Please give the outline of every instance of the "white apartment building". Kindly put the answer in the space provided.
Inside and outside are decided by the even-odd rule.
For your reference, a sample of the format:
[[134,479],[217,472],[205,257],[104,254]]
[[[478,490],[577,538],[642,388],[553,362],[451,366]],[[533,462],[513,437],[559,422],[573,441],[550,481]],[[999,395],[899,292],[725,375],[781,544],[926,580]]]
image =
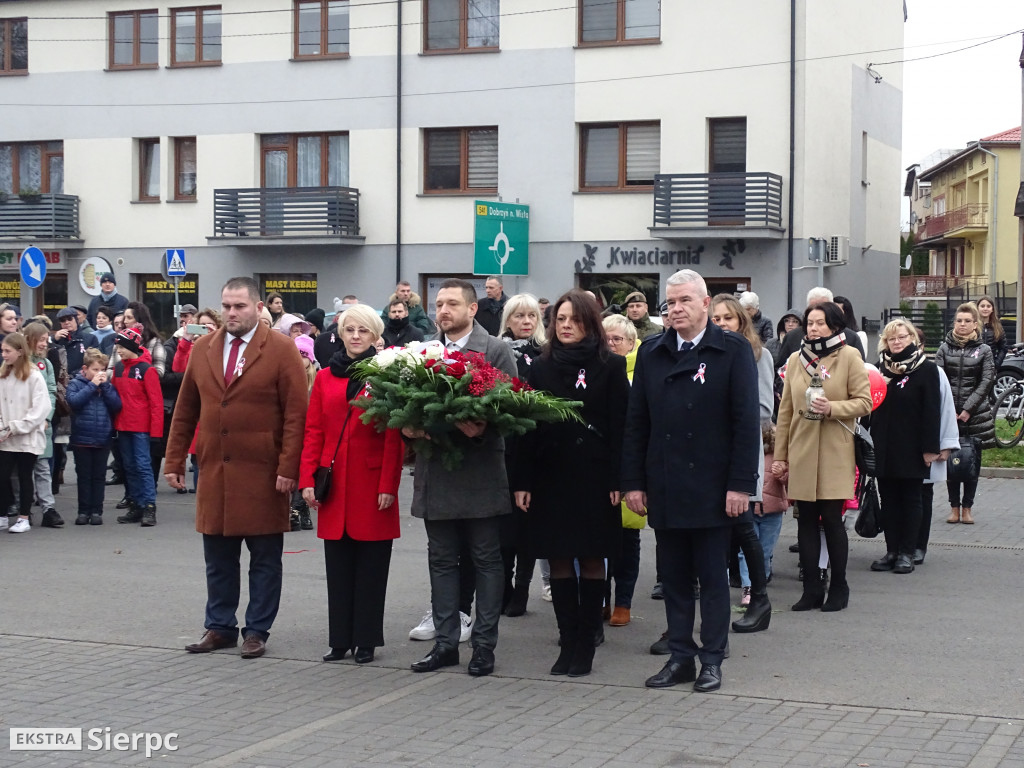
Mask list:
[[[181,283],[181,301],[217,306],[220,286],[230,276],[250,273],[299,311],[331,306],[332,297],[353,294],[379,308],[399,277],[429,296],[438,278],[499,272],[498,265],[474,264],[475,200],[529,205],[529,273],[505,278],[506,294],[525,291],[552,298],[574,284],[593,289],[609,302],[638,287],[646,292],[653,312],[671,272],[688,265],[704,275],[713,291],[755,290],[767,315],[775,318],[819,281],[852,299],[859,314],[873,318],[898,300],[902,70],[898,63],[867,70],[870,62],[902,59],[903,0],[828,3],[797,0],[384,0],[229,0],[202,6],[139,0],[0,0],[0,300],[17,300],[26,312],[88,301],[95,274],[110,266],[122,292],[145,300],[166,327],[173,299],[159,271],[167,249],[184,249],[189,276]],[[18,257],[29,244],[45,250],[50,268],[42,287],[32,290],[19,280]],[[823,240],[825,265],[808,260],[815,240]]]

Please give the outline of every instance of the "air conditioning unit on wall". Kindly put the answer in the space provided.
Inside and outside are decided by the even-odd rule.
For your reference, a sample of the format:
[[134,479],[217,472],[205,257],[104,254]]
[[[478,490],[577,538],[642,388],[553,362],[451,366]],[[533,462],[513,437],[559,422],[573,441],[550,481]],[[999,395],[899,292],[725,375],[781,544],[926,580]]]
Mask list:
[[824,262],[827,264],[846,264],[849,260],[850,238],[842,236],[831,236],[826,242],[826,248]]

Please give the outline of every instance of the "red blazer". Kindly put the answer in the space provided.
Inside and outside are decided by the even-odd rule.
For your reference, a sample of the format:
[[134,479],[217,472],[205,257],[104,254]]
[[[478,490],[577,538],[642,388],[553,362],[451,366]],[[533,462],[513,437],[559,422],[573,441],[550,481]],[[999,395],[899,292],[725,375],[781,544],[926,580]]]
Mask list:
[[[349,406],[346,392],[349,379],[336,377],[327,368],[318,374],[311,392],[300,468],[299,489],[314,487],[313,474],[318,467],[330,465],[336,446],[337,452],[329,498],[319,506],[317,536],[322,539],[338,540],[346,533],[355,540],[372,541],[395,539],[401,536],[397,496],[405,449],[398,429],[390,429],[382,433],[360,421],[362,410]],[[392,506],[379,511],[377,497],[381,492],[397,497]],[[339,447],[339,436],[350,410],[351,414]]]

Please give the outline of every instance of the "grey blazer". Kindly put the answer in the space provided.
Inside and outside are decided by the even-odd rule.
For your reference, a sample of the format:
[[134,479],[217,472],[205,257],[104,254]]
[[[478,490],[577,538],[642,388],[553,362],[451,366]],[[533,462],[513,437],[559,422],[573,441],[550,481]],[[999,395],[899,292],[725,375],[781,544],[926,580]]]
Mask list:
[[[465,458],[461,467],[454,471],[447,471],[436,456],[428,460],[421,455],[416,456],[414,479],[414,494],[411,510],[413,516],[431,520],[448,520],[492,517],[512,513],[509,490],[504,458],[504,439],[489,428],[481,437],[471,440],[457,432],[455,439],[463,443],[465,448]],[[483,353],[489,363],[510,376],[517,376],[517,370],[513,356],[508,345],[500,339],[489,335],[483,326],[474,320],[474,326],[463,350]]]

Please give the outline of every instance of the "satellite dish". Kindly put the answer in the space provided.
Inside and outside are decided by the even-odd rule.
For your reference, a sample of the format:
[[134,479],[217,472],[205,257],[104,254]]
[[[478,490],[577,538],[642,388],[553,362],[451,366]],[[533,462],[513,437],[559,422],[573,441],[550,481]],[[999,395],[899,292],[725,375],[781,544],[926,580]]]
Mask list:
[[912,261],[912,255],[908,254],[906,257],[902,266],[902,269],[907,270],[911,269]]

